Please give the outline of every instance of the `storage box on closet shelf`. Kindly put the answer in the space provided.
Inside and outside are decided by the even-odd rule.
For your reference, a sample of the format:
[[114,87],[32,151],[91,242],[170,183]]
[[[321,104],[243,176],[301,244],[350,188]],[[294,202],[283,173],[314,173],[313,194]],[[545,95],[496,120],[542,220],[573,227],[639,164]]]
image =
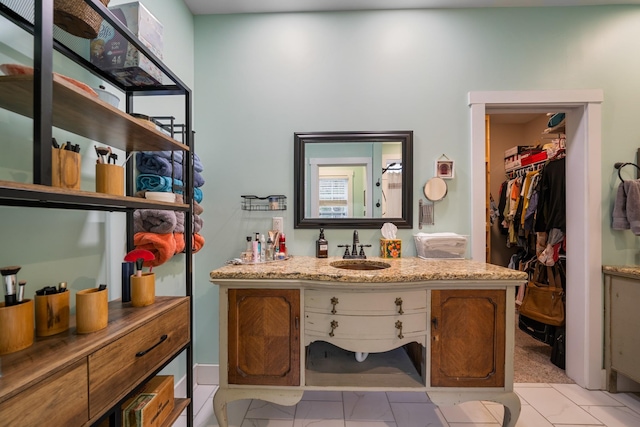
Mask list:
[[455,233],[447,232],[439,233],[418,233],[414,235],[414,240],[416,247],[418,257],[424,259],[463,259],[466,252],[467,244],[467,236],[460,235]]

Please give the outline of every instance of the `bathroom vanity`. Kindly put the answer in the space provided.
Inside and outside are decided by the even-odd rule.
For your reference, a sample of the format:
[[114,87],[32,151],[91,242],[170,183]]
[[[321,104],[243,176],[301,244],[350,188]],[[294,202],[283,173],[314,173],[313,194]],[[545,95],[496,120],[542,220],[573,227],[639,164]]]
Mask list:
[[226,408],[229,401],[254,398],[285,405],[296,405],[306,390],[374,391],[408,391],[425,392],[434,404],[443,405],[473,400],[495,401],[505,406],[503,426],[514,426],[520,413],[520,402],[513,389],[514,319],[514,288],[526,281],[526,273],[468,260],[425,260],[418,258],[347,260],[336,258],[293,257],[287,260],[253,265],[228,265],[210,272],[211,281],[220,288],[220,385],[213,402],[215,414],[221,427],[228,427]]

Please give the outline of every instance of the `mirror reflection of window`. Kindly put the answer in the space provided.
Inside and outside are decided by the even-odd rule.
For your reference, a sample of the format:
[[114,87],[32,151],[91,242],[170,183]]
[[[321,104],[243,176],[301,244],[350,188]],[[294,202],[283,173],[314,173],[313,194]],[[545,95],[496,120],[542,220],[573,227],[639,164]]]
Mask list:
[[319,178],[319,211],[316,215],[320,218],[349,218],[349,208],[351,205],[350,196],[351,192],[350,177],[345,175],[343,176],[324,176],[321,174]]

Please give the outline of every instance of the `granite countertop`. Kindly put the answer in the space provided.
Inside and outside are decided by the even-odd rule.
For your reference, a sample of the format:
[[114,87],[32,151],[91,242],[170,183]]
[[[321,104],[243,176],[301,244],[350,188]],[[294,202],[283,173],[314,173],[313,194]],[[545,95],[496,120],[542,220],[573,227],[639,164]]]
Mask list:
[[640,279],[640,266],[623,266],[607,265],[603,265],[602,269],[605,274],[609,273],[610,274],[618,274]]
[[308,280],[338,282],[361,282],[378,283],[401,282],[413,282],[443,280],[510,280],[527,281],[527,273],[495,265],[463,259],[431,260],[424,260],[417,257],[390,259],[375,257],[370,257],[365,261],[391,264],[389,268],[378,270],[351,270],[332,267],[329,263],[338,262],[352,262],[360,260],[344,260],[339,257],[331,257],[323,259],[306,256],[292,256],[287,260],[256,264],[234,265],[227,265],[210,272],[210,280],[215,283],[217,279],[265,279]]

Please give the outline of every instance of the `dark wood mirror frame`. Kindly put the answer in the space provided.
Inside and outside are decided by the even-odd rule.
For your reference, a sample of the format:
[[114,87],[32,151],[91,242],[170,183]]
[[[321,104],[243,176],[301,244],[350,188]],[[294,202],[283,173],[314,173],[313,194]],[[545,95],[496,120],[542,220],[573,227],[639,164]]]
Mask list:
[[[298,229],[305,228],[347,229],[354,228],[381,228],[384,223],[390,222],[402,229],[413,229],[412,217],[413,175],[413,131],[392,131],[374,132],[366,131],[364,132],[294,132],[294,205],[295,217],[294,228]],[[306,144],[320,143],[369,142],[402,142],[402,218],[346,218],[342,219],[314,218],[305,218],[305,148]]]

